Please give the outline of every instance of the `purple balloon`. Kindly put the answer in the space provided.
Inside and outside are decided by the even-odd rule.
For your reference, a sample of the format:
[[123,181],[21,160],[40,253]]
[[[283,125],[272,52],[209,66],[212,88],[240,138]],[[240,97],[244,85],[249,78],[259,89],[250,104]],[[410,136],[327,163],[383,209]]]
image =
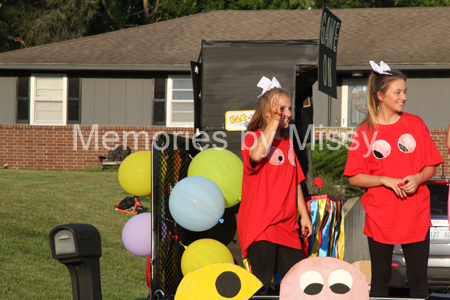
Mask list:
[[134,216],[126,222],[122,232],[122,240],[125,247],[130,253],[136,256],[144,257],[151,255],[151,250],[152,246],[151,237],[152,230],[151,213],[141,213]]

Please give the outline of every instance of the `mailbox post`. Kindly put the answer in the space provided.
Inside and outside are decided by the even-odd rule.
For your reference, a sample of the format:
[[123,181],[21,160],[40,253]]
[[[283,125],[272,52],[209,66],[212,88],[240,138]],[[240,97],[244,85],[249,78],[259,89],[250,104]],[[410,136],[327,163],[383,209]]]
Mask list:
[[72,282],[73,300],[102,300],[99,261],[101,254],[101,240],[99,231],[94,226],[87,224],[67,224],[65,225],[60,225],[52,229],[49,236],[52,255],[53,258],[60,261],[60,263],[65,264],[69,270]]

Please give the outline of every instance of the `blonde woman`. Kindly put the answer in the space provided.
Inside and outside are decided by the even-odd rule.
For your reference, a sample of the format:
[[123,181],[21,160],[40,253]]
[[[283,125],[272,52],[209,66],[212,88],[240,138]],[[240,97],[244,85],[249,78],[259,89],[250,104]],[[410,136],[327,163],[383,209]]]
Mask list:
[[237,224],[240,244],[243,258],[252,273],[261,280],[264,286],[257,294],[263,295],[272,294],[271,281],[273,273],[278,270],[282,278],[291,267],[302,259],[301,243],[297,215],[300,214],[301,233],[305,236],[311,236],[312,226],[306,207],[300,186],[300,182],[305,179],[303,173],[294,151],[293,144],[288,135],[289,122],[292,115],[292,106],[288,91],[283,89],[274,77],[271,82],[268,78],[263,77],[258,85],[263,88],[263,93],[259,97],[253,117],[247,127],[248,133],[245,138],[241,148],[244,165],[243,188]]
[[378,65],[371,60],[373,70],[368,79],[368,113],[364,120],[358,125],[348,157],[344,175],[348,177],[351,185],[367,189],[361,199],[365,212],[364,233],[368,238],[372,270],[371,297],[387,297],[391,273],[392,252],[395,244],[401,244],[403,249],[407,266],[407,276],[410,288],[410,298],[427,298],[429,293],[427,282],[427,265],[429,253],[430,194],[425,182],[435,174],[436,166],[443,162],[442,158],[430,136],[429,131],[422,119],[416,116],[403,112],[407,99],[406,76],[399,71],[390,69],[388,65],[382,62]]

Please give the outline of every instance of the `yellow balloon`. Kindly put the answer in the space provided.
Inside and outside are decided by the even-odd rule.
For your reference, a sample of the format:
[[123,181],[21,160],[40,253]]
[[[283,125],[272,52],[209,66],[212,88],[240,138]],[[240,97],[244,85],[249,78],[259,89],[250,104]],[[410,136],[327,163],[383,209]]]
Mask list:
[[242,192],[243,164],[240,158],[232,152],[225,149],[209,148],[196,155],[189,165],[188,176],[203,176],[213,181],[221,190],[225,199],[225,207],[228,208],[233,206],[239,203]]
[[128,193],[135,196],[147,196],[151,194],[151,151],[140,151],[132,154],[125,158],[125,159],[121,164],[119,168],[118,175],[119,182],[122,188]]
[[175,300],[191,299],[195,294],[195,299],[200,300],[223,299],[237,300],[250,299],[263,285],[257,277],[238,265],[226,263],[220,263],[203,267],[190,273],[182,279],[177,289],[175,296]]
[[234,259],[229,249],[223,244],[216,240],[212,239],[199,239],[190,244],[183,253],[181,261],[181,269],[184,276],[193,271],[199,268],[209,265],[219,263],[234,263]]

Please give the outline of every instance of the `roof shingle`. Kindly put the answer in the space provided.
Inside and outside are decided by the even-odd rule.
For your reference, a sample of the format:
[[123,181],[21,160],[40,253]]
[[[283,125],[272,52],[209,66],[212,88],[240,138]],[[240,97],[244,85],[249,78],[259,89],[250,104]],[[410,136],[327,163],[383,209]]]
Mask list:
[[[321,10],[264,10],[262,11],[212,11],[139,27],[46,45],[39,46],[0,54],[0,68],[10,65],[25,64],[105,65],[188,66],[190,61],[197,60],[200,50],[202,40],[286,40],[317,39],[319,35]],[[338,46],[337,66],[349,66],[368,65],[368,60],[385,61],[392,64],[433,65],[450,65],[450,7],[416,7],[408,8],[333,9],[332,11],[342,22]]]

